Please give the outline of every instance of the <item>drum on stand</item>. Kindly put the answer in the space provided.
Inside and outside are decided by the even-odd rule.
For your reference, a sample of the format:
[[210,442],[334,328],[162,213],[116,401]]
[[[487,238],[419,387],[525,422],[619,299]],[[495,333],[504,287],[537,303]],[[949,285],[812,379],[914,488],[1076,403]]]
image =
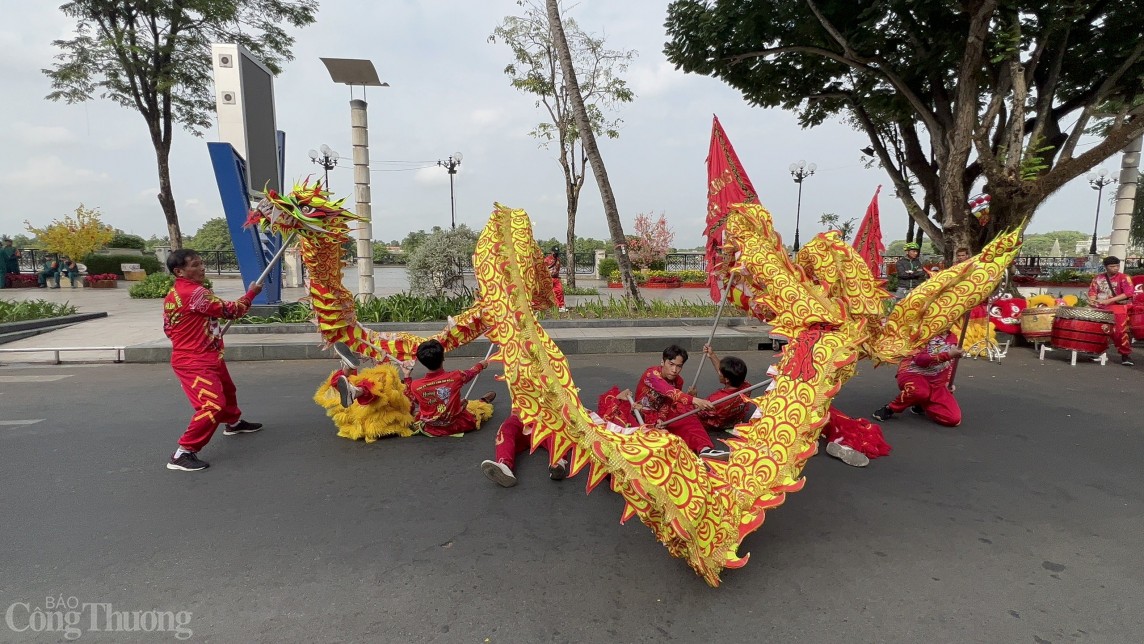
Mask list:
[[1102,355],[1107,349],[1114,319],[1113,312],[1094,308],[1060,306],[1057,310],[1051,329],[1051,343],[1054,348]]
[[1033,341],[1041,341],[1045,338],[1049,338],[1052,334],[1054,319],[1057,313],[1058,307],[1037,307],[1023,309],[1020,313],[1021,334],[1027,339]]

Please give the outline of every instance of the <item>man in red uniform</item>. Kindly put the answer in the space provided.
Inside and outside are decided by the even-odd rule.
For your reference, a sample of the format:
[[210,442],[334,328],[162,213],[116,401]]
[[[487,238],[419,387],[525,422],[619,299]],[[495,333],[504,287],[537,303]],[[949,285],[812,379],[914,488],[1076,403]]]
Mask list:
[[[434,339],[423,342],[418,347],[416,354],[418,360],[429,372],[417,380],[411,380],[407,365],[403,364],[402,369],[408,395],[416,407],[416,418],[423,432],[431,436],[445,436],[471,431],[479,428],[478,420],[468,408],[461,396],[461,388],[489,365],[488,359],[481,361],[466,371],[443,371],[444,349],[440,342]],[[490,391],[479,399],[490,404],[495,399],[495,392]]]
[[1112,341],[1121,357],[1121,365],[1134,366],[1131,357],[1132,348],[1128,333],[1128,313],[1127,306],[1134,296],[1134,287],[1129,277],[1120,272],[1121,263],[1118,257],[1110,256],[1103,259],[1104,273],[1094,276],[1087,293],[1087,299],[1093,307],[1111,311],[1114,317],[1114,322],[1110,333]]
[[566,312],[565,298],[560,273],[562,266],[559,255],[559,247],[554,246],[549,255],[545,256],[545,263],[551,279],[554,293],[559,312]]
[[[481,469],[488,478],[503,487],[512,487],[518,483],[514,472],[516,456],[529,449],[531,443],[530,432],[526,434],[523,422],[514,412],[498,429],[495,445],[495,460],[486,460],[482,462]],[[568,477],[568,460],[561,458],[556,464],[549,467],[549,476],[551,480],[558,481]],[[545,444],[546,449],[551,449],[551,438]]]
[[[726,398],[734,396],[736,400],[715,405],[713,409],[699,412],[697,416],[707,431],[715,431],[731,428],[745,420],[751,404],[744,399],[740,391],[751,386],[746,380],[747,366],[741,359],[731,356],[720,359],[709,345],[704,345],[704,353],[716,369],[719,376],[719,381],[722,387],[705,398],[713,404]],[[689,391],[692,396],[695,392],[694,385]]]
[[208,443],[220,423],[225,423],[224,436],[258,431],[263,425],[242,420],[236,397],[236,389],[223,358],[223,340],[219,319],[236,319],[242,317],[263,288],[255,282],[238,301],[230,302],[219,299],[204,285],[205,271],[201,257],[194,250],[178,249],[167,257],[168,270],[177,277],[173,286],[164,301],[164,332],[172,343],[171,365],[194,411],[190,422],[178,443],[178,448],[168,461],[167,469],[197,472],[210,466],[198,458],[196,453]]
[[[676,345],[671,345],[663,351],[661,365],[650,367],[641,375],[635,391],[636,405],[641,408],[645,423],[660,425],[665,421],[695,408],[708,411],[715,407],[710,401],[687,394],[682,390],[683,382],[680,372],[688,357],[687,351]],[[723,460],[728,459],[729,451],[715,447],[699,419],[694,415],[662,426],[669,432],[678,436],[701,457]]]
[[901,391],[898,397],[872,414],[878,421],[885,421],[909,408],[915,414],[924,414],[936,423],[954,428],[961,423],[961,410],[949,387],[952,361],[963,356],[963,350],[957,346],[957,337],[949,331],[932,338],[915,354],[900,364],[897,376],[898,385]]

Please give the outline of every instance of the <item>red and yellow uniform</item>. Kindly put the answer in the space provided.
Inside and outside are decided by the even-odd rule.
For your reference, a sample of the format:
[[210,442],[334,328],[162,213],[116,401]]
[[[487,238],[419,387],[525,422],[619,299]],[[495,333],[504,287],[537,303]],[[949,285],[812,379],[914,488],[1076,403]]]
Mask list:
[[738,401],[722,403],[711,410],[700,411],[697,416],[706,429],[710,431],[726,428],[744,422],[748,410],[751,405],[739,392],[751,386],[750,382],[744,382],[738,387],[727,385],[707,396],[708,401],[715,403],[731,396],[737,397]]
[[479,428],[478,419],[468,408],[461,396],[461,388],[484,369],[484,365],[479,363],[468,370],[447,372],[442,369],[431,371],[421,378],[414,380],[406,378],[407,394],[417,408],[416,418],[425,433],[432,436],[444,436],[471,431]]
[[[694,406],[694,398],[683,391],[683,379],[679,375],[670,381],[663,378],[660,365],[647,368],[642,375],[636,388],[635,395],[637,403],[647,410],[642,412],[645,423],[653,425],[660,420],[665,420],[690,411]],[[712,448],[713,444],[703,425],[697,417],[693,415],[665,426],[667,431],[680,437],[696,454],[705,448]]]
[[187,451],[197,452],[207,444],[220,423],[235,423],[240,419],[241,413],[237,403],[236,390],[223,357],[224,347],[219,319],[236,319],[246,313],[255,294],[249,291],[236,301],[231,302],[220,299],[207,287],[184,277],[178,277],[164,301],[164,332],[172,343],[171,366],[194,410],[191,420],[178,444]]
[[947,333],[933,338],[914,355],[900,364],[897,376],[898,385],[901,390],[899,396],[887,405],[891,412],[900,413],[914,406],[920,406],[928,417],[939,424],[952,427],[960,425],[961,419],[960,407],[949,388],[953,356],[951,351],[957,347],[957,337],[952,333]]
[[1130,278],[1123,273],[1117,273],[1113,275],[1104,273],[1094,276],[1087,293],[1088,302],[1110,299],[1123,294],[1128,297],[1117,304],[1103,305],[1094,304],[1093,307],[1113,312],[1114,321],[1110,334],[1112,342],[1121,356],[1129,356],[1132,352],[1131,342],[1128,333],[1128,306],[1134,295],[1134,286]]
[[556,303],[559,308],[565,308],[565,297],[561,279],[559,273],[561,266],[560,262],[552,255],[547,255],[544,259],[545,264],[548,269],[552,284]]

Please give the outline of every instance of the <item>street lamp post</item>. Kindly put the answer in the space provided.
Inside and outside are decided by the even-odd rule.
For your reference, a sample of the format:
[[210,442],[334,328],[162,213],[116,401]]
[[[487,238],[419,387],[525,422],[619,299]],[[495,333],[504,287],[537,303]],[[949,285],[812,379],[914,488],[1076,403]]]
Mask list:
[[1098,195],[1094,225],[1094,230],[1090,247],[1090,255],[1094,257],[1097,255],[1097,234],[1099,222],[1099,215],[1103,188],[1108,185],[1115,182],[1115,178],[1108,176],[1108,171],[1102,167],[1098,172],[1090,172],[1087,177],[1091,187],[1098,191]]
[[451,226],[454,231],[456,226],[455,217],[455,204],[454,181],[454,176],[457,168],[461,163],[463,156],[461,152],[455,152],[445,161],[438,160],[437,166],[445,167],[449,175],[450,185],[451,219]]
[[324,169],[324,179],[323,186],[328,192],[329,188],[328,171],[337,166],[340,157],[338,153],[325,144],[320,145],[320,152],[312,149],[308,153],[310,159],[314,163],[320,166]]
[[813,176],[817,168],[816,163],[811,163],[807,164],[803,159],[796,163],[792,163],[788,168],[794,180],[798,185],[798,199],[796,209],[796,228],[793,246],[793,250],[797,252],[800,247],[800,219],[802,184],[808,176]]

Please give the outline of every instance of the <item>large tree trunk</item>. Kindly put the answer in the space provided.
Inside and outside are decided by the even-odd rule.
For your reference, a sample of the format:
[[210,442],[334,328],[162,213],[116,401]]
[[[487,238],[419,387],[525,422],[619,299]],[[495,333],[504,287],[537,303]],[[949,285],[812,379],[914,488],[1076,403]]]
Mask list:
[[556,48],[572,107],[574,119],[600,191],[611,237],[617,251],[616,255],[622,277],[634,303],[641,304],[642,300],[631,270],[631,263],[626,251],[626,241],[612,189],[595,138],[577,79],[561,19],[558,0],[546,0],[546,4],[553,44]]
[[567,273],[567,283],[569,287],[576,288],[575,253],[575,230],[576,208],[570,200],[568,207],[567,218],[566,249],[567,263],[566,269]]
[[182,248],[183,244],[176,206],[170,179],[169,151],[156,149],[157,155],[160,191],[157,197],[161,205],[166,221],[170,243],[173,250]]

